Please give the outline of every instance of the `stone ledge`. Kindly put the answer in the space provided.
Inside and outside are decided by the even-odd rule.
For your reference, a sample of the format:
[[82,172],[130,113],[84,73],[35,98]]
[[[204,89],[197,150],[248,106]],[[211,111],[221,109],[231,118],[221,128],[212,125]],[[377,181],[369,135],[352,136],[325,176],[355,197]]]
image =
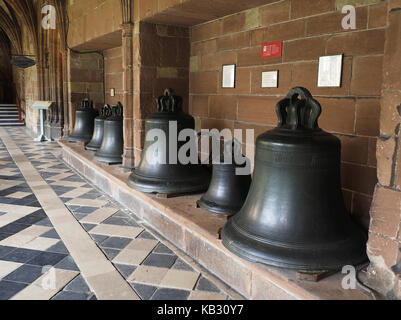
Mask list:
[[297,280],[295,271],[269,267],[259,264],[250,263],[234,255],[223,247],[218,237],[218,233],[225,223],[227,218],[214,215],[196,207],[196,201],[200,199],[200,195],[193,195],[170,199],[159,199],[154,196],[140,193],[128,187],[126,182],[130,173],[119,166],[107,166],[93,161],[94,152],[89,152],[74,144],[63,141],[58,141],[63,149],[62,155],[65,162],[71,166],[90,181],[123,205],[135,212],[138,216],[167,239],[194,259],[200,264],[247,298],[252,299],[275,300],[291,300],[295,299],[308,300],[368,300],[372,298],[362,289],[350,290],[344,290],[341,286],[343,275],[339,273],[316,283]]

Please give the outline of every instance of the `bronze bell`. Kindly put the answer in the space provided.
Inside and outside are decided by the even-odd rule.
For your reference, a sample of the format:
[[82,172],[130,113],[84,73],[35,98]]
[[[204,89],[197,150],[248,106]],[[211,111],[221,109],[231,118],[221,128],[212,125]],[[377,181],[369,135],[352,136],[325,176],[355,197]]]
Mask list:
[[[139,166],[130,176],[128,182],[128,186],[145,193],[178,194],[201,192],[207,190],[210,182],[210,172],[203,165],[197,164],[181,164],[179,157],[175,157],[177,161],[173,162],[168,160],[173,156],[177,156],[180,149],[186,142],[178,141],[170,130],[170,125],[177,124],[177,135],[184,129],[195,129],[195,121],[193,117],[183,112],[182,107],[182,98],[173,94],[173,89],[167,89],[164,95],[157,100],[158,106],[158,112],[147,118],[145,126],[146,135],[148,138],[148,133],[154,129],[159,130],[166,136],[166,144],[159,148],[153,149],[153,144],[157,141],[145,141],[144,150],[141,162]],[[154,162],[150,161],[155,153],[161,158],[167,159],[165,163],[161,162]],[[177,149],[173,148],[171,142],[172,138],[177,144]],[[170,156],[170,149],[174,149],[172,154]]]
[[112,107],[112,115],[104,121],[104,134],[102,143],[100,149],[96,153],[94,159],[99,162],[103,162],[111,164],[117,164],[122,163],[122,158],[124,145],[123,132],[123,107],[119,101],[116,107]]
[[93,135],[94,129],[94,120],[97,115],[97,111],[93,110],[93,101],[86,99],[82,101],[82,107],[76,111],[76,120],[74,129],[72,133],[68,136],[68,141],[75,142],[84,142],[86,143],[90,141]]
[[108,104],[107,104],[102,108],[100,116],[98,116],[95,120],[93,137],[89,144],[86,147],[86,149],[91,151],[95,151],[99,150],[101,146],[103,141],[104,131],[104,121],[112,115],[112,110]]
[[367,260],[366,250],[367,234],[353,222],[345,207],[341,187],[340,167],[341,155],[341,141],[332,135],[318,128],[318,119],[321,113],[321,106],[305,88],[298,87],[291,90],[287,97],[278,103],[277,110],[279,121],[278,127],[259,136],[257,140],[254,177],[248,197],[241,211],[230,219],[223,229],[221,235],[224,246],[237,255],[250,261],[308,272],[338,270],[347,265],[356,265]]
[[[233,215],[239,212],[243,205],[247,197],[252,180],[251,176],[249,159],[243,158],[241,150],[243,146],[236,140],[226,143],[224,148],[224,152],[221,156],[218,162],[213,165],[213,173],[211,182],[207,192],[197,203],[198,207],[205,209],[216,214]],[[240,171],[237,169],[243,169],[246,173]],[[226,162],[230,159],[229,163]]]

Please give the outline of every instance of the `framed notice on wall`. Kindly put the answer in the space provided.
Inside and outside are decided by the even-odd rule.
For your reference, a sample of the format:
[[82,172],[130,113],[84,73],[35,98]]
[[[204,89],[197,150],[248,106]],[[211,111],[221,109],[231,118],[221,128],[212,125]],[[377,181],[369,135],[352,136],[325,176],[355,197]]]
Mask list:
[[267,43],[263,44],[262,47],[261,57],[262,59],[269,58],[281,57],[282,55],[282,41],[277,41],[279,42],[275,42]]
[[278,86],[278,70],[274,71],[270,71],[262,72],[262,82],[261,87],[264,88],[277,88]]
[[237,65],[223,65],[222,76],[222,88],[235,88],[236,66]]
[[332,56],[324,56],[319,58],[318,86],[319,87],[341,87],[342,74],[343,64],[343,55],[334,55]]

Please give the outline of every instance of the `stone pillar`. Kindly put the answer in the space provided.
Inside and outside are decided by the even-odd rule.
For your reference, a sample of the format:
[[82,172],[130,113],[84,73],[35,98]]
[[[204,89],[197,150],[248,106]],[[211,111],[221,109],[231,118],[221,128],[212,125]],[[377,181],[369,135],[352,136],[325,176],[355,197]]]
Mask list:
[[123,67],[123,95],[124,117],[124,144],[123,167],[128,168],[134,168],[135,164],[134,149],[134,106],[133,102],[134,96],[134,92],[133,55],[133,23],[126,23],[122,25],[122,45]]
[[63,113],[63,122],[64,126],[63,131],[63,135],[64,137],[69,135],[69,114],[68,109],[69,111],[68,104],[69,97],[68,86],[68,50],[62,50],[62,74],[63,96],[63,106],[64,104]]
[[133,71],[134,79],[134,97],[133,101],[134,115],[134,150],[135,166],[139,166],[141,158],[143,145],[142,138],[144,130],[144,121],[141,115],[141,96],[142,92],[141,85],[141,56],[140,52],[141,48],[140,33],[140,23],[136,22],[134,26],[133,45],[134,49],[133,56],[133,61],[134,67]]
[[104,85],[103,76],[104,68],[103,57],[97,53],[78,53],[71,50],[68,51],[67,66],[67,72],[68,100],[69,133],[73,130],[75,125],[75,112],[81,105],[83,99],[88,98],[92,100],[94,104],[94,108],[99,109],[104,106],[105,101],[104,96]]
[[401,146],[400,142],[401,112],[401,80],[400,76],[401,64],[401,43],[400,39],[401,33],[401,3],[396,1],[390,1],[388,24],[384,57],[382,98],[381,103],[381,131],[377,147],[378,169],[378,176],[379,182],[375,191],[371,212],[371,221],[368,248],[368,253],[371,263],[368,274],[368,284],[390,298],[401,299]]
[[144,22],[135,23],[133,40],[134,46],[134,117],[135,121],[134,130],[134,141],[135,161],[137,166],[140,163],[144,146],[145,138],[145,122],[147,117],[157,111],[156,100],[159,96],[163,95],[165,89],[172,88],[176,94],[183,98],[183,110],[188,113],[189,87],[189,58],[190,52],[189,29],[185,27],[161,25]]

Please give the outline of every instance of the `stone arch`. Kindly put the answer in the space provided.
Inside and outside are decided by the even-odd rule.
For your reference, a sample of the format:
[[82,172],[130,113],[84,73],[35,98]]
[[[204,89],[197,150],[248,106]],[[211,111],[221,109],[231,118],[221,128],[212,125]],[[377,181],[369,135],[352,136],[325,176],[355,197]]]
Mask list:
[[28,0],[21,0],[17,1],[11,0],[3,0],[6,4],[8,8],[12,9],[20,22],[27,28],[29,35],[33,42],[35,54],[38,52],[38,33],[37,35],[38,22],[36,2]]
[[12,46],[10,41],[8,37],[2,29],[0,29],[0,103],[14,103],[13,87],[12,83],[13,81],[12,70],[11,66],[9,62],[11,54]]
[[7,36],[11,43],[13,51],[17,54],[22,54],[22,45],[21,32],[19,24],[16,18],[12,13],[12,11],[7,12],[4,8],[0,6],[0,29],[2,29]]

